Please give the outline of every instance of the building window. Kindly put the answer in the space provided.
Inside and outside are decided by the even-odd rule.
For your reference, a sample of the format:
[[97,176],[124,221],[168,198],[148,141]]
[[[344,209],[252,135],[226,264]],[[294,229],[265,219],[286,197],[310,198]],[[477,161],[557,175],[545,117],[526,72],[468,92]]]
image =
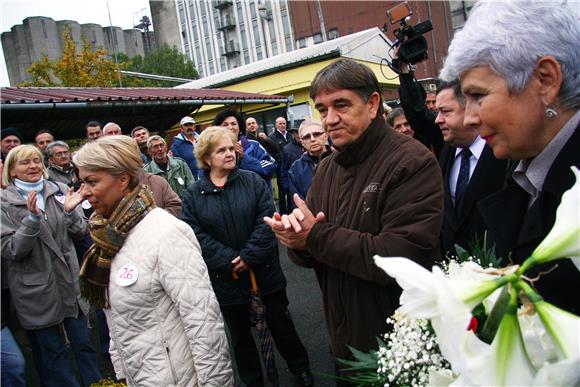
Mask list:
[[300,48],[305,48],[307,46],[306,42],[306,38],[303,37],[303,38],[298,39],[297,44],[299,49]]
[[339,37],[340,36],[337,28],[334,28],[329,30],[328,35],[329,40],[335,39]]
[[280,5],[280,10],[283,26],[284,36],[285,34],[285,40],[286,52],[290,52],[294,49],[292,40],[290,22],[285,2],[281,2]]
[[318,44],[322,42],[322,35],[319,33],[318,33],[313,36],[314,42],[316,44]]

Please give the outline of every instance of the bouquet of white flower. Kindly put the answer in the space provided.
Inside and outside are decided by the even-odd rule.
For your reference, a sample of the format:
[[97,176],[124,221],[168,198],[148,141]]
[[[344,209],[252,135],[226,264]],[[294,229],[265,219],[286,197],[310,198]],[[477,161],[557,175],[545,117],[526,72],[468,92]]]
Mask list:
[[[434,362],[428,368],[429,379],[425,380],[425,367],[415,367],[412,375],[395,372],[409,361],[393,355],[393,348],[397,348],[396,353],[409,353],[423,354],[423,348],[417,353],[415,340],[407,336],[401,336],[397,329],[387,337],[386,349],[378,350],[386,356],[377,358],[377,381],[387,385],[469,385],[473,386],[546,385],[576,386],[580,384],[580,318],[546,302],[528,283],[525,273],[534,266],[559,259],[571,259],[580,271],[580,174],[577,168],[571,167],[577,179],[575,185],[563,195],[552,230],[524,263],[499,269],[482,267],[475,262],[450,262],[447,272],[436,266],[430,272],[407,258],[375,256],[375,263],[398,282],[403,290],[400,300],[401,306],[395,316],[405,316],[408,327],[428,321],[433,330],[437,346],[428,353],[442,356],[449,366],[443,360]],[[485,324],[477,328],[474,323],[473,311],[476,307],[485,312]]]

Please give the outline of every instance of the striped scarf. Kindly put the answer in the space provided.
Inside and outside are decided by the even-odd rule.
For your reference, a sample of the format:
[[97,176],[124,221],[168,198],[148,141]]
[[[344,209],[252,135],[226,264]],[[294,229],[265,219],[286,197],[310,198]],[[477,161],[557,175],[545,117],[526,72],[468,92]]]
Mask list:
[[95,306],[102,308],[109,308],[108,289],[111,263],[117,253],[121,248],[131,229],[136,225],[156,206],[147,186],[139,185],[124,197],[108,219],[96,214],[89,219],[89,232],[94,243],[85,254],[83,263],[80,270],[80,286],[82,296]]

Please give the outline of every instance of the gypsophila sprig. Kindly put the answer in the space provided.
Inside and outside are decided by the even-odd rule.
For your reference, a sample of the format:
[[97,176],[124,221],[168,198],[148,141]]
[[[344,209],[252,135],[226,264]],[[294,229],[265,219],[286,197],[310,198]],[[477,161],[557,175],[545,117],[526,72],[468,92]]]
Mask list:
[[386,346],[378,349],[378,367],[377,372],[380,378],[385,381],[384,386],[424,386],[428,384],[430,371],[437,370],[450,370],[450,366],[441,354],[433,331],[428,320],[424,319],[412,319],[400,312],[396,312],[393,316],[387,319],[387,323],[392,326],[391,332],[384,335]]

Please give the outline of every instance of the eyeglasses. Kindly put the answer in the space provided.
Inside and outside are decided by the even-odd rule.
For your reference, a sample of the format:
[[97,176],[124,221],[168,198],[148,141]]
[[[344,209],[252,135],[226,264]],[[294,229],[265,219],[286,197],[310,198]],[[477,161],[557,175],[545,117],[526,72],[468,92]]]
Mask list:
[[326,132],[312,132],[310,133],[302,136],[299,138],[303,141],[311,140],[316,139],[323,135]]
[[65,157],[70,155],[70,152],[68,151],[61,151],[63,152],[58,152],[53,154],[53,157],[60,158]]

